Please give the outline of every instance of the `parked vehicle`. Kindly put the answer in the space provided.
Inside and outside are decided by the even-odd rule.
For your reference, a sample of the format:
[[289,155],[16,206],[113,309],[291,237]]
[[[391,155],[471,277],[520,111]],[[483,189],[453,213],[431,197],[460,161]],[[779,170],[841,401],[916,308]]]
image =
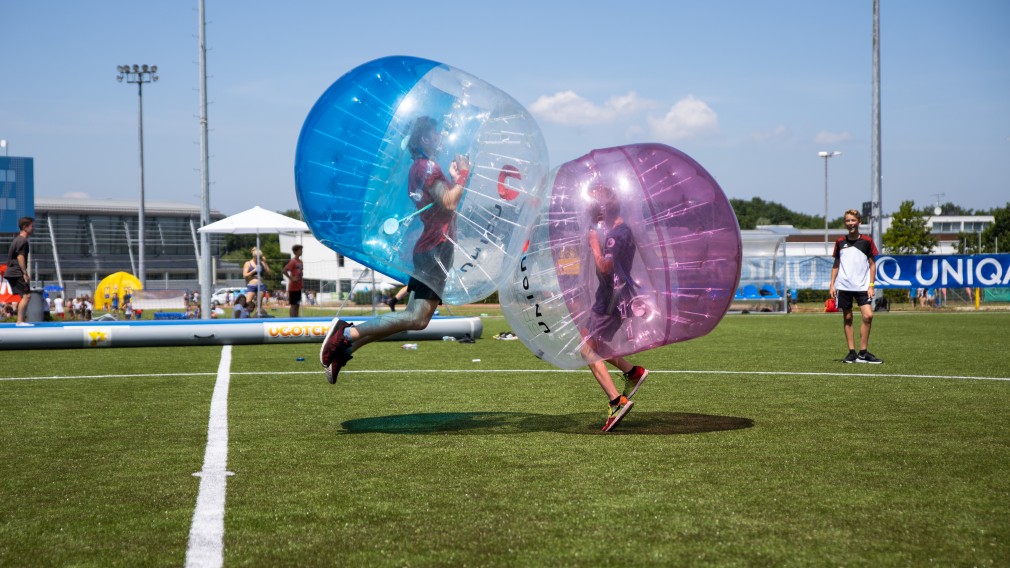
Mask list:
[[227,304],[227,296],[230,291],[232,294],[232,302],[240,295],[244,295],[246,290],[241,287],[229,287],[225,288],[219,288],[212,294],[211,301],[212,306],[225,305]]

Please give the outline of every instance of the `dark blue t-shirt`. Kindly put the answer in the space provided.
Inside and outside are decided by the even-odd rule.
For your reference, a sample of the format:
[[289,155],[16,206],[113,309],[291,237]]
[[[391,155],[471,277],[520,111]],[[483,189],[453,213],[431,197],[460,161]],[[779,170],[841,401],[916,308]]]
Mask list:
[[[629,301],[634,294],[632,286],[624,280],[630,276],[636,248],[631,230],[626,224],[622,223],[610,230],[606,237],[606,241],[602,247],[602,252],[605,258],[612,258],[614,265],[612,273],[602,273],[597,271],[599,284],[592,310],[597,314],[612,315],[617,314],[617,306],[620,301]],[[620,288],[620,298],[614,298],[615,292],[615,287]]]

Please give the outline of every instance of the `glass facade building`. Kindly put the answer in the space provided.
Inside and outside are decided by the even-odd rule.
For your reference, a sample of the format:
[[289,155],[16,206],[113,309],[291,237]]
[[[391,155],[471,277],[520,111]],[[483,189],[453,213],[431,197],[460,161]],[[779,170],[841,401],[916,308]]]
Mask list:
[[[138,202],[129,200],[46,198],[36,198],[34,205],[35,230],[31,240],[31,254],[29,259],[34,281],[47,285],[59,284],[71,294],[76,290],[91,289],[105,276],[120,271],[138,275]],[[150,201],[145,204],[145,260],[148,289],[199,289],[199,277],[200,207],[183,203]],[[240,267],[215,262],[216,281],[241,280]],[[210,235],[211,257],[219,257],[223,235]],[[225,217],[219,211],[211,211],[211,223]],[[14,233],[4,233],[2,242],[9,242]]]
[[18,220],[25,216],[34,217],[34,163],[33,158],[0,156],[0,233],[18,233]]

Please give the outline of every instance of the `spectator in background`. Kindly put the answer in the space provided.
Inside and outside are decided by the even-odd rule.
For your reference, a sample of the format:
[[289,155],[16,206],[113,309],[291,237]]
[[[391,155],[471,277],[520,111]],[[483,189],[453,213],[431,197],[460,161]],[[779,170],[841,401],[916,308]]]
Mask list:
[[245,297],[248,303],[256,299],[257,292],[262,293],[266,291],[266,285],[260,281],[260,277],[271,274],[271,270],[258,248],[252,247],[252,259],[246,262],[243,267],[243,275],[247,282],[247,285]]
[[391,311],[395,311],[395,306],[398,304],[403,302],[406,297],[408,292],[408,286],[403,286],[386,302],[389,307]]
[[246,296],[239,295],[234,302],[233,311],[233,319],[240,319],[249,318],[248,303]]
[[34,219],[30,217],[22,217],[18,224],[20,232],[14,238],[9,246],[7,258],[7,268],[4,275],[11,287],[11,293],[21,297],[17,307],[16,326],[29,326],[33,325],[24,320],[26,309],[30,300],[30,276],[28,266],[28,258],[30,249],[29,238],[34,230]]
[[290,317],[299,317],[301,298],[303,286],[303,263],[301,259],[303,248],[301,244],[297,244],[292,247],[293,256],[283,268],[283,275],[288,278],[287,292],[288,290],[289,314]]
[[54,317],[57,317],[64,321],[65,317],[65,308],[64,301],[62,293],[59,293],[53,300],[54,307],[53,309]]

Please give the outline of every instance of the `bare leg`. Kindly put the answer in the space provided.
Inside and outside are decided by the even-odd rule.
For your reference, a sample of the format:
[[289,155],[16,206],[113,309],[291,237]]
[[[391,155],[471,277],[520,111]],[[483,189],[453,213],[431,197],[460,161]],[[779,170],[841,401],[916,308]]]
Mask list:
[[351,351],[354,352],[372,341],[383,339],[401,331],[416,330],[422,330],[427,326],[438,306],[438,300],[418,300],[411,295],[405,309],[398,312],[391,312],[364,322],[357,326],[349,328],[349,337],[352,344]]
[[853,332],[853,314],[851,309],[844,311],[843,324],[843,329],[849,350],[854,350],[855,346]]
[[17,318],[16,323],[23,323],[25,322],[24,318],[27,306],[30,300],[30,293],[25,293],[27,294],[22,295],[17,308]]
[[613,401],[621,395],[616,388],[608,370],[604,360],[599,360],[589,364],[589,367],[593,375],[604,391],[609,401]]
[[634,366],[622,357],[616,357],[607,359],[609,363],[618,369],[623,373],[628,373]]
[[[865,351],[868,346],[868,341],[870,334],[873,317],[872,307],[869,305],[865,305],[860,307],[862,319],[861,325],[860,344],[860,350]],[[852,327],[850,323],[849,330],[850,337],[852,332]],[[852,344],[850,339],[850,349]]]

